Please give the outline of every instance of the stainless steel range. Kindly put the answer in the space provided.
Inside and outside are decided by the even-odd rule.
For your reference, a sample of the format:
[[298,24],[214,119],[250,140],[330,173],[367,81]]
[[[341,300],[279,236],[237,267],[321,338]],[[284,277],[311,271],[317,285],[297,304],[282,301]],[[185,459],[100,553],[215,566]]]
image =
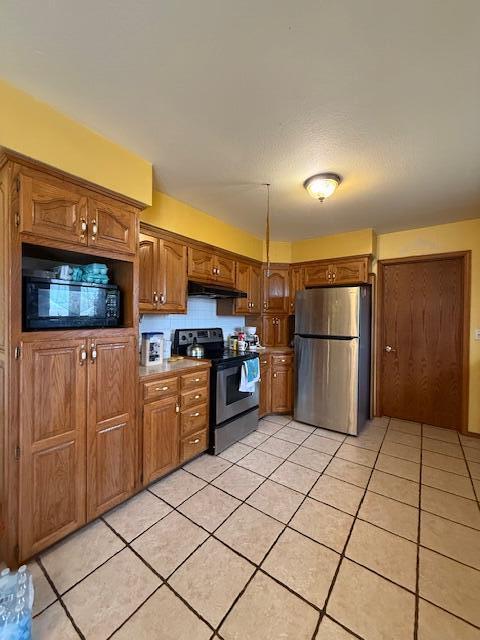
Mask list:
[[258,357],[256,352],[247,352],[241,353],[229,350],[224,347],[224,336],[221,328],[209,328],[205,329],[177,329],[174,333],[173,352],[180,355],[187,355],[187,348],[194,344],[202,346],[204,350],[204,358],[210,360],[212,364],[210,390],[210,453],[218,454],[257,428],[258,420],[259,391],[257,384],[253,393],[239,391],[242,364],[245,360]]

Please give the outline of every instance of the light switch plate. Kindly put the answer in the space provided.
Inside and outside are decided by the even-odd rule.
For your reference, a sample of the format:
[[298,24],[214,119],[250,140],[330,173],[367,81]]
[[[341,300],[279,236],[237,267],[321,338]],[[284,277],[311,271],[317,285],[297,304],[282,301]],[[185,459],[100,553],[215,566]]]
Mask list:
[[475,329],[474,333],[475,339],[476,341],[480,341],[480,329]]

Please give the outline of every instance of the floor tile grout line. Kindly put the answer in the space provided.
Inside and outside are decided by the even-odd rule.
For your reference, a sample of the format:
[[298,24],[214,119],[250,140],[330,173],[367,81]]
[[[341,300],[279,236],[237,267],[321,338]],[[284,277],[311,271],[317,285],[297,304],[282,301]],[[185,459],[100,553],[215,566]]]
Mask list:
[[[416,561],[416,570],[415,593],[414,631],[414,640],[418,640],[419,612],[419,600],[420,578],[420,551],[421,529],[421,523],[422,517],[421,513],[422,495],[422,483],[423,467],[422,463],[423,457],[423,446],[420,450],[420,466],[419,489],[419,505],[417,527]],[[423,425],[420,426],[422,439],[423,439]]]
[[471,485],[473,490],[474,495],[476,498],[477,506],[480,511],[480,503],[479,496],[477,496],[476,488],[475,485],[473,477],[465,455],[464,446],[460,439],[460,445],[467,468]]
[[67,617],[70,621],[74,629],[78,635],[81,640],[86,640],[85,636],[71,614],[63,600],[63,598],[58,591],[53,581],[50,577],[40,558],[37,558],[37,561],[45,577],[53,591],[56,595],[58,599],[54,602],[59,602]]
[[[371,470],[370,476],[363,495],[360,501],[355,515],[341,553],[339,562],[337,568],[330,585],[324,605],[324,612],[327,612],[328,605],[335,586],[336,581],[340,571],[345,555],[352,533],[358,518],[358,515],[364,502],[373,473],[374,468],[380,454],[378,450],[374,466]],[[382,444],[383,444],[390,422],[390,420],[382,440]],[[314,633],[311,640],[315,640],[315,635]]]

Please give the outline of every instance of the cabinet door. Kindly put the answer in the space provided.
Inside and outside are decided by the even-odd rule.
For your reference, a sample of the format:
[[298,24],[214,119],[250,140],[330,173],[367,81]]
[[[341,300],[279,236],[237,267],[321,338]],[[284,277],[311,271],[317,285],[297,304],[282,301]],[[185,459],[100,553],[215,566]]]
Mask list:
[[159,240],[154,236],[142,233],[140,233],[139,240],[139,307],[140,311],[153,311],[157,309],[158,289],[158,252]]
[[275,327],[275,342],[274,346],[288,346],[290,341],[289,320],[289,316],[280,316],[275,318],[276,322]]
[[137,241],[137,217],[134,211],[105,201],[93,199],[89,199],[88,224],[88,244],[93,247],[110,251],[119,252],[129,254],[135,254]]
[[273,314],[278,313],[289,313],[289,268],[281,268],[277,269],[273,268],[269,270],[264,267],[263,274],[263,299],[264,312]]
[[228,285],[235,286],[235,268],[236,264],[234,260],[220,255],[215,256],[216,277],[216,281],[219,283]]
[[304,270],[304,282],[305,286],[318,286],[330,284],[332,283],[332,276],[331,265],[328,263],[318,263],[318,264],[306,266]]
[[290,267],[290,305],[289,312],[293,314],[295,311],[295,297],[297,292],[304,290],[304,271],[303,267]]
[[135,474],[135,396],[137,363],[134,338],[130,336],[124,337],[104,337],[89,341],[87,409],[88,414],[87,433],[87,518],[91,519],[126,499],[133,491]]
[[85,451],[87,363],[81,358],[87,346],[80,340],[59,340],[24,344],[21,362],[20,413],[20,494],[19,498],[20,548],[20,558],[26,559],[84,524],[86,520],[85,507]]
[[262,417],[267,414],[271,413],[271,371],[267,357],[260,357],[260,374],[259,397],[259,417]]
[[272,369],[271,390],[271,411],[274,413],[286,413],[292,411],[292,404],[293,392],[292,383],[293,379],[291,367],[275,368]]
[[250,312],[251,301],[250,292],[250,265],[242,262],[237,262],[236,283],[236,288],[239,290],[247,293],[247,298],[240,298],[235,301],[235,312],[241,314],[246,314]]
[[187,307],[187,250],[186,246],[180,243],[168,240],[160,240],[159,264],[160,276],[159,301],[158,310],[170,313],[186,313]]
[[158,477],[163,475],[179,464],[179,415],[177,411],[177,396],[165,398],[145,405],[143,411],[143,484],[148,484]]
[[332,266],[332,278],[334,283],[339,284],[354,284],[368,281],[368,258],[349,261],[343,261],[335,262]]
[[202,281],[215,281],[215,256],[211,253],[200,249],[189,247],[188,250],[188,277]]
[[250,268],[250,283],[249,287],[250,291],[250,300],[251,304],[250,309],[250,313],[261,313],[261,294],[262,272],[261,267],[252,265]]
[[20,231],[52,239],[80,245],[87,245],[87,198],[72,190],[31,177],[22,175],[20,179]]
[[276,338],[276,318],[272,316],[264,315],[262,318],[262,335],[261,337],[263,346],[270,347],[275,346]]

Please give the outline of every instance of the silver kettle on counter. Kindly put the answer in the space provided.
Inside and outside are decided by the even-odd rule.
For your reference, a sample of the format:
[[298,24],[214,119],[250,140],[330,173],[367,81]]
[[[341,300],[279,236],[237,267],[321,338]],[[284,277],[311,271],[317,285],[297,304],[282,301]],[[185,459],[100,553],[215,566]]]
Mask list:
[[187,347],[187,356],[189,356],[197,358],[203,358],[204,356],[204,347],[201,345],[197,343],[197,339],[195,338],[194,337],[193,343]]

